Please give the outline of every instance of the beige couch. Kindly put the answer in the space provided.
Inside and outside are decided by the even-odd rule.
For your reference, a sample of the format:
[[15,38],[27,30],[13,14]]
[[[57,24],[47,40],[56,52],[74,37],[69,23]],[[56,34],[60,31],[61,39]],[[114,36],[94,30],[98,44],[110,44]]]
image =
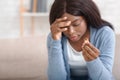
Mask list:
[[[21,38],[7,39],[0,39],[0,80],[47,80],[46,72],[47,64],[47,58],[46,41],[46,35],[42,35],[44,36],[25,37]],[[116,48],[115,62],[113,70],[114,76],[115,76],[117,80],[120,80],[120,75],[119,77],[120,71],[119,69],[120,65],[120,55],[119,51],[120,45],[119,39],[120,41],[120,35],[116,35],[116,39],[117,43]]]
[[120,34],[118,35],[116,35],[116,43],[115,56],[114,64],[113,69],[113,73],[116,79],[116,80],[120,80],[120,69],[119,71],[120,67]]
[[47,80],[46,77],[46,72],[45,70],[47,66],[46,67],[47,63],[47,59],[46,42],[46,36],[37,36],[35,37],[25,37],[21,38],[7,39],[0,39],[0,80],[5,80],[3,79],[8,80]]

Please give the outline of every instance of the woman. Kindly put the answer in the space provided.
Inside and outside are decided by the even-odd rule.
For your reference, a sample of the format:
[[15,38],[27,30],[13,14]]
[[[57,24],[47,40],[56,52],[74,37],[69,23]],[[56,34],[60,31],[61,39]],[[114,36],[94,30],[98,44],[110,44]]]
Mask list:
[[93,1],[91,0],[55,0],[55,1],[52,6],[50,14],[50,23],[51,27],[50,28],[51,32],[48,36],[47,44],[48,52],[48,80],[113,80],[112,71],[113,64],[114,60],[115,38],[112,25],[106,21],[102,19],[99,11],[97,7]]

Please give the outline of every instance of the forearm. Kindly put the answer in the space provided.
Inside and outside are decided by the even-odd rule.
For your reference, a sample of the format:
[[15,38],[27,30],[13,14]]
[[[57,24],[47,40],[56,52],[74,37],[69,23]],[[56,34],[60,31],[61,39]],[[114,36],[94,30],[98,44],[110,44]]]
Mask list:
[[94,80],[114,80],[112,79],[112,75],[111,71],[109,71],[101,61],[98,57],[97,59],[93,60],[94,61],[87,62],[88,71],[91,79]]
[[61,40],[52,40],[50,47],[48,49],[48,80],[66,80],[66,70],[65,69],[63,57],[61,44],[60,41]]

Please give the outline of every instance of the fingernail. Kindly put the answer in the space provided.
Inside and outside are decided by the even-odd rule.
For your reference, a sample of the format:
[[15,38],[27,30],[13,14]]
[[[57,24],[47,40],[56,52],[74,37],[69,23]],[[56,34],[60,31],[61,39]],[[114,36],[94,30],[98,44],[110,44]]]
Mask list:
[[67,28],[64,28],[64,30],[67,30]]
[[85,38],[84,41],[85,43],[89,43],[88,38]]
[[67,17],[64,17],[64,19],[67,19]]

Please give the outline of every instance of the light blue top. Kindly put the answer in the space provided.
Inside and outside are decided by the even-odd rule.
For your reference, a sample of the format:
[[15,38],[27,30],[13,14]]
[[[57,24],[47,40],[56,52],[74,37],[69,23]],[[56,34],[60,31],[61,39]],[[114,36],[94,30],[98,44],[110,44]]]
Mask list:
[[[88,75],[88,79],[85,80],[113,80],[112,71],[113,64],[114,60],[115,41],[115,36],[113,31],[110,27],[106,26],[103,27],[99,29],[95,29],[97,28],[90,27],[90,41],[94,46],[100,50],[100,53],[99,57],[91,61],[87,62]],[[64,35],[60,40],[53,40],[51,36],[51,34],[49,34],[47,40],[48,56],[48,80],[70,80],[70,68],[68,63],[67,48],[66,41],[67,43],[67,39]]]

